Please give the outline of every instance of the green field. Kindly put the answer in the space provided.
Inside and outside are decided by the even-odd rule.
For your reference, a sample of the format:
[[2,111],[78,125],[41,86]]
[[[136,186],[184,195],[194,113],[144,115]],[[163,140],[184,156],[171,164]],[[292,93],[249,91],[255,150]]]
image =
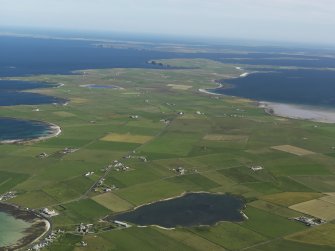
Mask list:
[[[333,236],[335,232],[333,224],[329,223],[313,229],[288,218],[304,215],[290,206],[324,197],[326,193],[335,192],[335,157],[334,146],[335,127],[329,124],[278,118],[268,115],[251,101],[225,96],[213,96],[198,92],[199,88],[214,88],[213,78],[222,79],[240,75],[235,66],[202,59],[161,60],[173,66],[194,67],[190,69],[111,69],[87,70],[84,78],[80,75],[50,75],[25,77],[21,79],[64,83],[64,87],[47,90],[52,95],[69,98],[68,106],[40,105],[40,112],[31,113],[31,106],[0,107],[0,115],[46,121],[60,125],[63,134],[55,138],[39,142],[13,145],[0,145],[0,194],[10,191],[17,191],[17,197],[9,201],[24,207],[38,209],[46,207],[54,209],[60,214],[52,219],[53,228],[66,230],[66,234],[46,249],[53,250],[208,250],[292,251],[299,250],[322,251],[335,250]],[[214,226],[206,226],[165,230],[154,227],[141,228],[134,226],[128,229],[107,228],[108,223],[100,221],[106,216],[130,210],[134,207],[191,192],[229,193],[244,197],[246,204],[245,213],[249,219],[239,223],[222,222]],[[81,223],[90,223],[95,226],[94,233],[83,236],[74,234],[75,226]],[[79,86],[90,83],[118,85],[124,89],[87,89]],[[111,192],[104,193],[103,188],[94,190],[93,186],[100,178],[104,178],[104,185],[114,188]],[[107,169],[116,159],[130,168],[126,170]],[[68,154],[58,154],[65,147],[78,148],[76,152]],[[262,171],[252,171],[250,167],[255,165],[264,167]],[[50,156],[42,159],[35,156],[44,151]],[[187,171],[181,175],[174,170],[181,166]],[[88,243],[88,247],[80,247],[81,239]],[[313,204],[313,211],[323,210]],[[86,172],[95,172],[86,178]],[[274,150],[273,146],[283,146]],[[133,120],[132,115],[139,115]],[[120,74],[115,77],[116,70]]]

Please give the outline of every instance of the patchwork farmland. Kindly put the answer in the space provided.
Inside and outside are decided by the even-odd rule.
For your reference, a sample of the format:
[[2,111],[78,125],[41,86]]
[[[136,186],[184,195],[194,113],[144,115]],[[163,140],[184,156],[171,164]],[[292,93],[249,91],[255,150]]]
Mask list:
[[[7,202],[35,209],[49,208],[59,213],[51,219],[53,229],[60,229],[65,232],[47,250],[157,250],[248,250],[252,251],[307,250],[335,250],[334,236],[335,202],[335,154],[334,145],[335,129],[333,125],[292,119],[281,119],[267,114],[252,101],[225,96],[215,96],[199,92],[199,88],[214,88],[213,77],[223,79],[241,74],[234,65],[224,64],[208,60],[180,60],[161,60],[161,62],[173,66],[184,66],[184,69],[116,69],[87,70],[77,75],[47,75],[24,77],[23,80],[58,82],[64,83],[63,87],[50,90],[53,95],[70,99],[68,106],[40,105],[40,112],[32,112],[30,106],[19,106],[0,109],[1,116],[12,116],[47,121],[60,125],[63,134],[48,140],[26,144],[0,145],[0,194],[15,190],[18,195]],[[178,227],[172,230],[165,230],[154,226],[122,228],[105,221],[106,217],[128,211],[142,205],[192,192],[222,193],[243,197],[246,207],[243,211],[248,218],[241,222],[221,222],[214,226]],[[292,219],[299,216],[321,218],[327,222],[311,227]],[[90,89],[79,86],[93,83],[119,86],[123,89]],[[82,235],[75,231],[79,223],[94,224],[90,234]],[[44,152],[48,157],[43,158],[35,157]],[[63,154],[64,149],[77,149]],[[86,248],[80,245],[81,241],[87,244]],[[115,70],[120,73],[115,77]]]

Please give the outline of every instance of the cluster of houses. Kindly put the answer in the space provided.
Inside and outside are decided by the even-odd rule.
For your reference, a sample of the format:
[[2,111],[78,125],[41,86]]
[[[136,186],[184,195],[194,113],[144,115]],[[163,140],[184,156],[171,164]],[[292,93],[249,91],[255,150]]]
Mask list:
[[176,104],[172,103],[166,103],[167,106],[176,106]]
[[245,115],[231,114],[230,113],[229,117],[234,118],[245,118],[246,116]]
[[127,223],[121,221],[115,220],[112,222],[119,227],[127,228],[131,227],[131,225]]
[[178,167],[173,169],[172,170],[176,172],[180,175],[184,175],[186,173],[186,169],[185,169],[182,167]]
[[56,211],[51,209],[51,210],[47,208],[44,208],[40,210],[40,214],[45,217],[48,218],[49,218],[59,215],[57,211],[56,213]]
[[144,162],[147,162],[148,161],[146,157],[144,156],[138,156],[129,155],[122,157],[125,159],[138,159]]
[[59,152],[63,154],[68,154],[73,153],[79,150],[80,149],[67,147],[65,148]]
[[[97,192],[110,192],[113,190],[117,189],[119,188],[114,185],[106,185],[104,184],[105,180],[104,176],[97,181],[97,182],[94,188],[94,191]],[[114,160],[112,164],[110,164],[106,167],[101,169],[102,172],[107,172],[111,169],[114,168],[114,170],[119,171],[127,171],[131,168],[118,161],[119,160]],[[94,172],[88,172],[84,175],[87,177],[90,176],[94,174]],[[131,156],[126,156],[128,157],[123,157],[126,158],[131,158]],[[147,161],[145,158],[145,160],[141,158],[143,161]],[[141,157],[136,157],[138,158],[142,157],[140,156]]]
[[144,156],[139,156],[138,159],[144,162],[148,162],[148,159]]
[[84,176],[87,177],[91,176],[95,173],[92,171],[85,173]]
[[104,171],[102,172],[107,172],[114,167],[114,165],[118,162],[114,161],[113,162],[113,163],[108,165],[108,166],[100,170]]
[[77,232],[84,235],[92,232],[90,232],[90,231],[93,225],[94,224],[89,224],[79,223],[81,224],[77,226],[76,229]]
[[117,160],[116,159],[113,163],[113,166],[116,171],[127,171],[131,168],[122,163]]
[[105,178],[102,178],[98,180],[97,185],[98,186],[100,186],[104,185]]
[[36,156],[36,157],[41,159],[49,157],[48,156],[48,154],[44,152],[41,153]]
[[162,119],[159,121],[165,124],[169,124],[170,122],[170,120],[166,119]]
[[321,219],[315,218],[310,218],[303,216],[298,217],[292,218],[296,221],[304,223],[307,226],[315,226],[326,223],[327,222]]
[[119,189],[114,185],[108,186],[104,184],[105,178],[101,178],[97,183],[94,189],[95,192],[111,192],[112,190]]
[[58,231],[53,231],[46,237],[41,241],[33,246],[34,247],[29,248],[28,251],[37,251],[45,248],[55,241],[56,239],[60,237],[60,235],[64,233],[64,231],[60,230],[56,230]]
[[204,115],[206,114],[200,111],[199,111],[194,112],[198,115]]
[[255,172],[260,171],[264,169],[262,166],[251,166],[250,169]]
[[105,187],[103,188],[103,192],[111,192],[112,190],[119,189],[114,185],[109,186],[111,187]]
[[[62,150],[56,153],[65,155],[68,154],[73,153],[79,150],[80,149],[67,147]],[[43,152],[39,154],[35,157],[42,159],[49,157],[49,155],[47,153]]]
[[84,247],[88,246],[87,242],[83,241],[80,242],[80,243],[82,247]]
[[5,193],[1,195],[0,196],[0,201],[4,201],[12,199],[16,197],[17,195],[18,194],[14,191],[10,191]]

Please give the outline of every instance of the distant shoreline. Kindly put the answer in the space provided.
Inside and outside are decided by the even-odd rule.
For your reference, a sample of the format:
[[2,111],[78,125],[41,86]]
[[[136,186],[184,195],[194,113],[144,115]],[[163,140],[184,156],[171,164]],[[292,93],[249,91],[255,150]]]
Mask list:
[[86,84],[84,85],[80,85],[80,87],[82,87],[92,89],[109,89],[120,90],[124,90],[124,88],[114,85],[102,85],[90,84]]
[[[294,119],[305,120],[323,123],[335,123],[335,109],[333,110],[325,108],[312,106],[313,105],[307,105],[291,104],[281,103],[266,101],[258,101],[258,107],[263,108],[265,112],[271,115],[287,118]],[[211,91],[214,90],[219,89],[223,87],[223,86],[220,82],[217,88],[209,89],[198,89],[198,91],[205,94],[214,95],[226,95]],[[246,77],[252,73],[245,72],[241,74],[238,78]],[[234,67],[237,69],[242,71],[243,69],[240,67]],[[218,83],[217,80],[212,82]]]
[[[212,89],[198,89],[199,92],[212,95],[221,95],[223,94],[213,92],[212,90],[214,90],[218,89],[223,88],[223,84],[218,81],[220,80],[213,80],[212,82],[216,83],[217,85],[218,83],[218,87],[216,87]],[[252,73],[248,72],[244,72],[243,71],[245,70],[241,67],[235,67],[235,69],[243,72],[243,73],[242,72],[239,76],[231,78],[229,79],[242,78],[249,76]]]
[[51,225],[49,221],[43,217],[32,211],[22,209],[18,206],[12,204],[6,203],[0,203],[0,212],[5,213],[14,217],[15,218],[33,224],[24,232],[25,236],[19,240],[16,244],[10,245],[11,246],[1,247],[0,249],[4,248],[4,250],[16,250],[27,246],[33,243],[41,238],[48,233],[51,228]]
[[223,87],[223,85],[221,84],[219,84],[218,87],[211,89],[198,89],[199,92],[211,95],[223,95],[221,94],[210,91],[213,90],[218,89]]

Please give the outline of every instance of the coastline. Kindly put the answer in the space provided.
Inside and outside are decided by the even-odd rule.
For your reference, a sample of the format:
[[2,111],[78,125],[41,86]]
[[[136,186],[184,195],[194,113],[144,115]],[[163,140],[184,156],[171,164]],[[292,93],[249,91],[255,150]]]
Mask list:
[[0,249],[9,250],[16,250],[27,246],[39,240],[49,232],[51,228],[51,224],[48,220],[34,212],[29,210],[22,209],[18,206],[12,204],[1,202],[0,205],[0,211],[9,215],[10,215],[19,220],[22,220],[26,222],[31,223],[31,226],[24,231],[25,236],[19,240],[16,244],[10,245],[11,246],[1,247]]
[[316,122],[327,123],[335,123],[335,110],[329,110],[318,107],[309,106],[305,105],[287,104],[284,103],[266,102],[263,101],[258,103],[259,107],[264,109],[266,113],[277,116],[282,117],[294,119],[307,120]]
[[[211,81],[215,83],[219,85],[218,86],[214,88],[210,89],[198,89],[199,92],[212,95],[221,95],[223,94],[216,93],[210,90],[213,90],[223,88],[223,84],[218,80],[212,80],[214,81]],[[248,76],[252,73],[247,72],[245,72],[236,77],[233,77],[233,79],[236,78],[243,78]],[[235,69],[240,71],[244,71],[245,70],[241,67],[235,67]]]
[[58,125],[46,122],[42,122],[49,126],[48,132],[49,131],[51,132],[47,134],[49,135],[45,135],[35,138],[22,139],[4,140],[0,140],[0,144],[20,144],[37,142],[39,141],[48,139],[59,136],[60,135],[62,131],[60,127]]
[[124,88],[114,85],[106,85],[103,87],[99,87],[103,85],[90,84],[86,84],[84,85],[80,85],[80,87],[82,87],[92,89],[109,89],[120,90],[124,90]]
[[[266,101],[258,101],[258,107],[264,109],[265,112],[270,115],[286,118],[293,119],[306,120],[315,122],[332,124],[335,123],[335,109],[333,110],[325,108],[308,105],[291,104],[281,103]],[[223,94],[216,93],[211,90],[219,89],[224,86],[216,80],[212,82],[219,83],[218,87],[211,89],[198,89],[199,92],[206,94],[218,96],[219,95],[225,95]],[[246,72],[241,74],[238,78],[248,77],[251,73]],[[234,67],[237,69],[242,71],[243,69],[240,67]]]
[[218,96],[219,95],[223,95],[221,94],[210,91],[213,90],[218,89],[223,87],[223,85],[221,84],[219,84],[218,87],[211,89],[198,89],[198,91],[205,94],[214,95]]

